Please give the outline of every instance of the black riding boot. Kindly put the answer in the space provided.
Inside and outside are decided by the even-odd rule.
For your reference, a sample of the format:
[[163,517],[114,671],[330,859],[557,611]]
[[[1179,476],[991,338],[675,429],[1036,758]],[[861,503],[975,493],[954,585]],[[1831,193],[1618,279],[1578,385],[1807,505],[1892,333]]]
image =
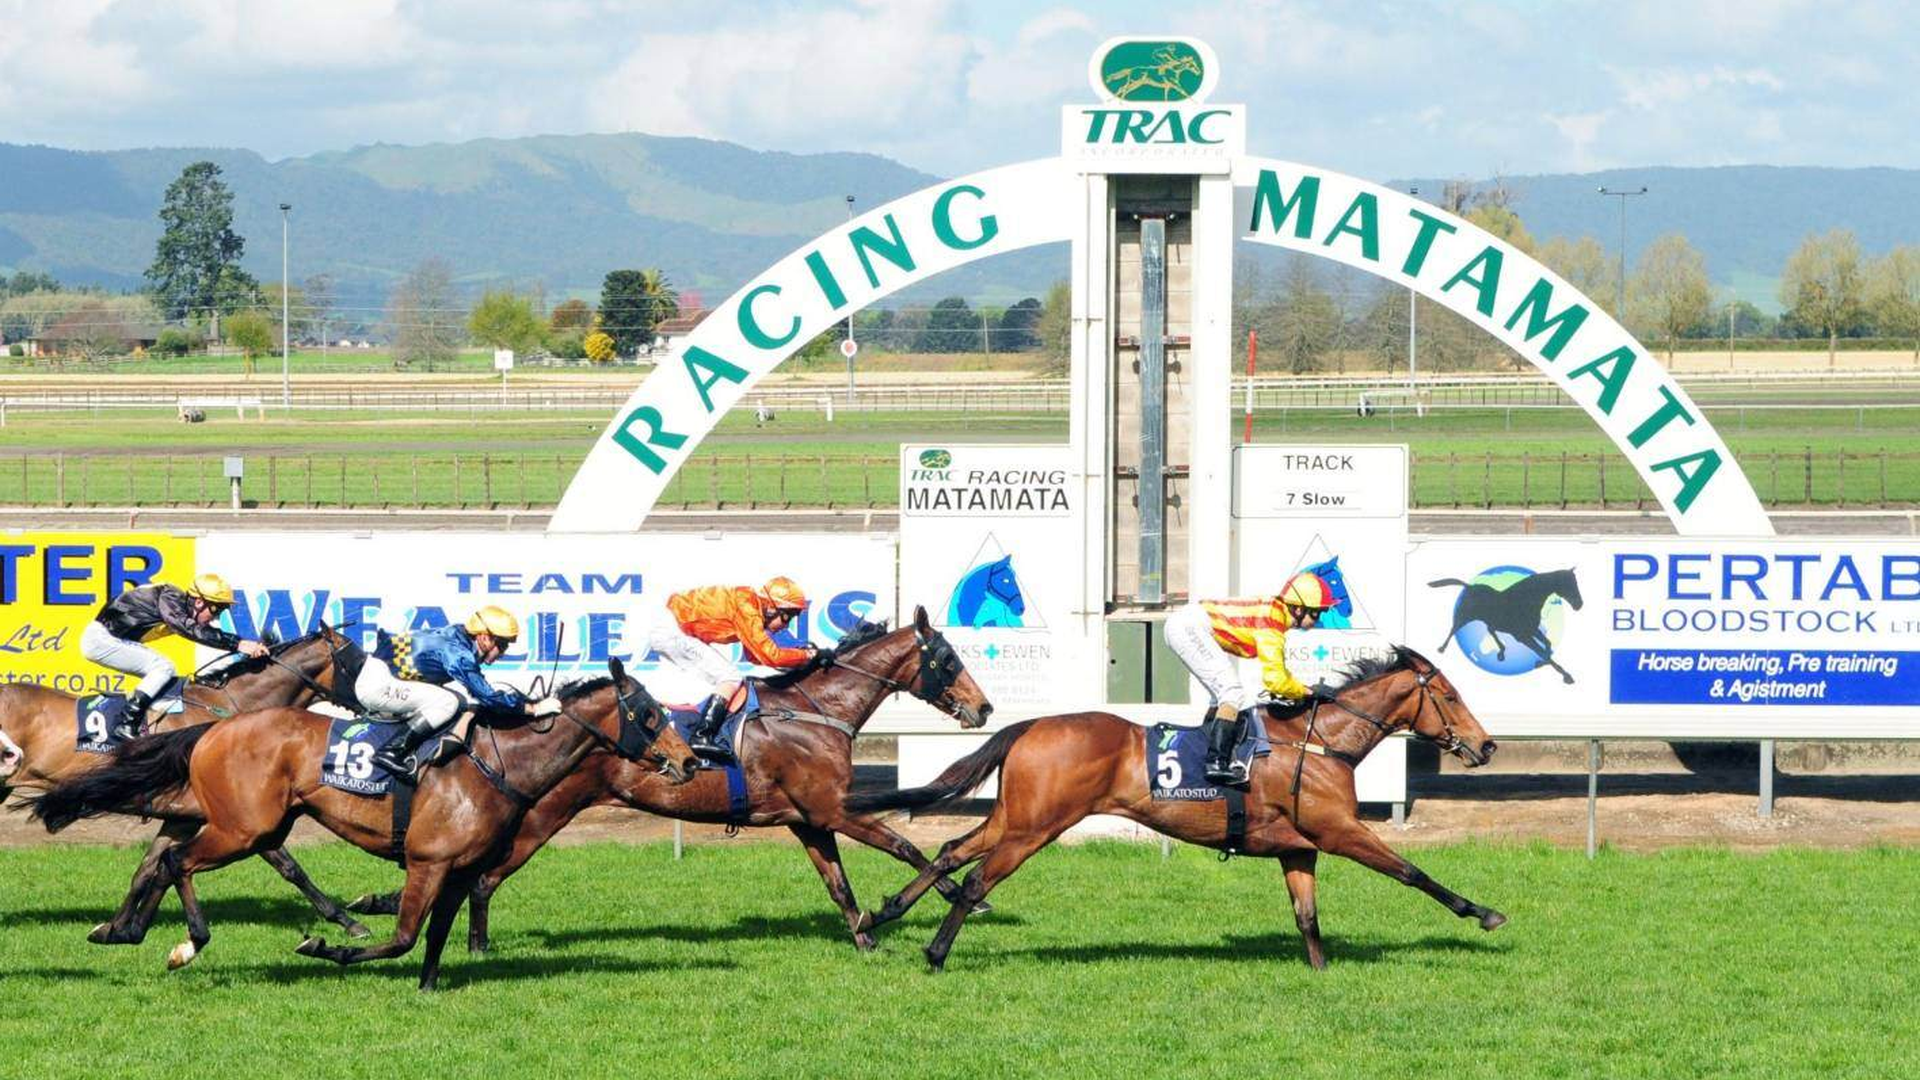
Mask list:
[[708,703],[697,726],[692,730],[688,745],[696,754],[711,758],[723,758],[727,756],[726,750],[717,743],[718,734],[726,719],[728,712],[728,699],[715,695]]
[[394,775],[404,777],[411,776],[419,766],[413,753],[436,730],[430,725],[416,721],[410,723],[377,752],[372,759],[374,764],[386,769]]
[[1230,720],[1217,717],[1212,721],[1209,739],[1209,747],[1205,769],[1208,779],[1217,784],[1237,786],[1245,783],[1247,779],[1246,773],[1235,766],[1232,755],[1245,730],[1246,719],[1243,712]]
[[127,696],[124,714],[120,723],[114,729],[113,736],[122,741],[136,738],[142,731],[152,700],[145,692],[137,689]]

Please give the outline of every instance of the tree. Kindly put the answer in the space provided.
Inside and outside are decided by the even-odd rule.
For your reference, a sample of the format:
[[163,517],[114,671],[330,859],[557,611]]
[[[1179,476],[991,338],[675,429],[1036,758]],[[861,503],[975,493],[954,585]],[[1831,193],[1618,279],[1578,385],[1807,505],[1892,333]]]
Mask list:
[[1070,361],[1072,319],[1071,312],[1071,290],[1069,282],[1061,279],[1050,286],[1034,328],[1037,346],[1046,358],[1046,370],[1051,373],[1057,368],[1059,374],[1066,374]]
[[579,299],[569,299],[556,306],[553,310],[549,322],[550,329],[556,333],[577,332],[582,334],[593,329],[594,313],[591,306]]
[[464,321],[454,299],[450,266],[443,260],[434,257],[417,265],[395,289],[389,301],[395,367],[423,362],[430,371],[434,363],[450,361],[456,356],[461,339],[461,327]]
[[[287,301],[285,307],[288,325],[288,342],[295,345],[312,334],[312,327],[309,315],[310,304],[302,285],[293,285],[287,288]],[[280,322],[282,310],[281,285],[276,282],[260,286],[260,308],[272,323],[272,330],[276,344],[280,341]]]
[[1850,230],[1836,229],[1821,235],[1809,235],[1786,261],[1779,292],[1787,320],[1824,332],[1829,340],[1829,367],[1834,367],[1838,336],[1845,330],[1851,330],[1861,316],[1863,292],[1860,249],[1856,237]]
[[232,305],[252,299],[256,289],[253,279],[239,268],[245,241],[232,230],[233,196],[221,179],[221,169],[212,162],[203,161],[188,165],[166,191],[159,214],[163,227],[152,264],[145,274],[149,289],[169,319],[180,319],[194,311],[234,311]]
[[24,270],[16,270],[10,278],[0,279],[0,300],[15,296],[22,296],[39,292],[56,292],[60,290],[60,283],[49,273]]
[[1920,245],[1899,245],[1871,265],[1867,273],[1866,302],[1881,335],[1912,339],[1916,361],[1920,361]]
[[331,275],[322,273],[310,276],[301,283],[300,289],[305,298],[307,324],[312,335],[324,348],[330,341],[330,327],[337,302],[337,292],[335,280]]
[[244,311],[229,317],[224,321],[223,330],[228,344],[243,351],[244,374],[251,376],[254,372],[256,358],[273,350],[277,342],[276,322],[261,311]]
[[1297,374],[1315,370],[1340,328],[1340,318],[1333,300],[1322,286],[1313,265],[1305,257],[1296,257],[1289,262],[1270,322],[1273,330],[1261,333],[1261,356],[1269,355],[1268,334],[1273,336],[1271,354],[1289,371]]
[[510,349],[518,353],[530,352],[543,338],[543,324],[536,312],[532,298],[504,290],[488,290],[474,307],[468,318],[468,329],[473,340],[497,349]]
[[1615,311],[1618,281],[1616,263],[1597,240],[1587,235],[1573,241],[1556,235],[1539,246],[1536,256],[1539,261],[1585,295],[1608,314],[1617,319],[1622,318],[1622,313]]
[[613,339],[617,353],[630,356],[651,343],[658,323],[672,317],[678,311],[676,294],[662,272],[656,269],[610,271],[604,279],[600,305],[601,329]]
[[1668,360],[1672,361],[1676,340],[1707,323],[1712,304],[1711,285],[1705,267],[1704,257],[1680,233],[1669,233],[1658,238],[1642,253],[1630,281],[1629,313],[1635,324],[1646,327],[1665,340]]
[[613,337],[604,331],[594,331],[586,336],[583,342],[583,349],[586,357],[596,363],[603,363],[613,360],[617,355]]
[[1039,343],[1036,330],[1044,310],[1040,299],[1029,297],[1017,302],[1004,313],[991,340],[992,350],[998,352],[1021,352],[1036,349]]
[[1464,218],[1521,251],[1530,254],[1534,251],[1535,243],[1518,214],[1505,203],[1483,202],[1464,214]]
[[947,297],[937,302],[928,314],[925,326],[919,334],[914,346],[915,351],[926,353],[956,353],[974,351],[979,347],[981,332],[980,322],[963,297]]

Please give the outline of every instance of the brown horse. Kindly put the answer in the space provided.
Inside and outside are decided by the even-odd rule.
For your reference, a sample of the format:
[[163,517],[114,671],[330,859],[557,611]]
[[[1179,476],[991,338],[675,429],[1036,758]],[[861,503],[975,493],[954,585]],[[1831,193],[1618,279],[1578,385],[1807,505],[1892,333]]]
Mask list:
[[[266,657],[238,660],[205,677],[197,677],[183,689],[184,710],[155,718],[147,727],[151,734],[224,720],[254,709],[284,706],[302,707],[334,696],[335,655],[350,643],[325,624],[313,633],[272,647]],[[41,791],[102,765],[107,755],[76,750],[76,696],[29,683],[0,685],[0,745],[17,742],[21,754],[11,777],[0,767],[0,802],[4,801],[11,786]],[[261,852],[261,857],[301,892],[320,916],[339,925],[353,938],[366,938],[370,933],[334,898],[319,889],[284,847]],[[148,848],[141,869],[150,869],[164,851],[192,835],[198,824],[188,806],[183,814],[152,814],[169,818]]]
[[[1323,969],[1326,961],[1317,920],[1314,871],[1318,852],[1342,855],[1422,891],[1489,932],[1507,921],[1499,912],[1473,903],[1441,886],[1382,842],[1358,817],[1353,768],[1388,734],[1405,728],[1476,767],[1486,763],[1496,748],[1444,675],[1425,658],[1401,646],[1391,659],[1361,663],[1334,696],[1293,717],[1265,717],[1274,751],[1254,769],[1245,801],[1245,837],[1236,852],[1280,859],[1310,966]],[[926,892],[932,878],[978,861],[925,954],[933,968],[940,969],[970,909],[1034,853],[1091,813],[1120,815],[1190,843],[1222,849],[1229,843],[1225,801],[1154,801],[1148,789],[1147,729],[1108,713],[1081,713],[1040,718],[1009,726],[979,750],[956,762],[927,787],[855,797],[848,804],[856,810],[926,807],[963,797],[1000,768],[1000,797],[984,823],[944,846],[930,866],[872,917],[874,925],[899,917]]]
[[[824,662],[795,673],[757,682],[762,717],[743,725],[738,746],[748,792],[748,826],[786,826],[800,840],[862,950],[873,946],[840,858],[836,833],[883,851],[921,871],[929,862],[917,847],[874,816],[848,813],[842,805],[853,777],[851,753],[854,736],[887,696],[904,690],[973,728],[984,724],[993,709],[945,639],[931,627],[924,608],[916,608],[914,626],[891,632],[869,623],[849,634]],[[623,805],[661,815],[700,822],[729,823],[729,793],[723,772],[703,771],[686,785],[669,785],[653,772],[600,752],[559,783],[525,816],[506,859],[479,877],[469,908],[469,949],[487,949],[489,900],[500,885],[582,810],[593,805]],[[399,905],[398,893],[356,900],[350,908],[365,913],[389,913]],[[958,896],[959,886],[943,877],[934,883],[945,896]],[[812,719],[781,719],[795,714]]]
[[523,814],[595,749],[606,749],[627,760],[644,760],[681,779],[698,763],[644,687],[624,675],[616,660],[612,675],[561,690],[557,713],[533,721],[520,716],[474,732],[472,753],[426,773],[418,786],[402,845],[395,844],[393,798],[354,795],[320,783],[321,760],[329,733],[329,719],[302,710],[278,709],[250,713],[226,723],[191,728],[137,740],[118,751],[107,766],[58,786],[33,801],[35,814],[54,832],[75,820],[152,799],[186,784],[207,822],[186,843],[164,854],[154,872],[140,877],[101,943],[141,941],[167,887],[179,888],[190,938],[171,952],[169,967],[188,964],[209,941],[208,925],[195,897],[193,876],[281,844],[298,816],[306,815],[370,853],[402,861],[408,875],[393,939],[371,947],[334,946],[310,936],[295,951],[346,965],[407,954],[427,921],[420,988],[433,989],[447,932],[475,877],[495,863]]

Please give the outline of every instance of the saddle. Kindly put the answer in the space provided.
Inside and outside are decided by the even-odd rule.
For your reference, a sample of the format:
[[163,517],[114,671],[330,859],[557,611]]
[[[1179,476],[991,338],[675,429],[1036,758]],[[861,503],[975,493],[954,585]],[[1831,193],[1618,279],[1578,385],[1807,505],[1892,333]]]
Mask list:
[[[1150,796],[1156,801],[1213,801],[1227,798],[1230,789],[1216,785],[1206,779],[1205,764],[1208,748],[1209,725],[1191,727],[1158,723],[1148,729],[1147,771]],[[1233,752],[1233,760],[1245,766],[1250,776],[1254,759],[1271,753],[1271,746],[1264,724],[1259,722],[1260,710],[1255,710]]]
[[[75,749],[80,752],[108,754],[127,741],[114,735],[127,714],[127,695],[104,693],[78,698],[75,705],[76,733]],[[188,683],[177,675],[153,701],[149,711],[149,717],[177,714],[185,710],[184,691]]]
[[[729,803],[727,820],[730,826],[744,824],[750,816],[750,799],[739,752],[739,735],[747,721],[761,716],[758,690],[754,683],[747,681],[742,706],[731,713],[723,723],[715,741],[725,753],[724,759],[702,759],[697,766],[699,771],[716,770],[722,772],[728,788]],[[702,706],[664,705],[675,731],[683,738],[689,738],[693,727],[697,725],[704,711]]]
[[468,710],[451,726],[422,744],[414,753],[420,772],[400,776],[374,763],[375,754],[406,728],[404,723],[382,721],[363,716],[332,720],[319,765],[321,784],[363,796],[381,797],[394,793],[396,783],[411,789],[426,769],[447,763],[466,752],[475,714]]

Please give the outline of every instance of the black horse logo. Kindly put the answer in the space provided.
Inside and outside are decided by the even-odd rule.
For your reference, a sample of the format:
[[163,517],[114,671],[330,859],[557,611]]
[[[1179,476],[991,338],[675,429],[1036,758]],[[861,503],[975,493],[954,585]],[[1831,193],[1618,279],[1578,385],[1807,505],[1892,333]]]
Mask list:
[[1454,624],[1437,650],[1442,653],[1462,628],[1475,621],[1483,623],[1501,658],[1505,659],[1506,643],[1503,636],[1532,650],[1544,664],[1559,672],[1568,685],[1575,680],[1553,657],[1552,645],[1542,627],[1542,616],[1546,605],[1557,595],[1579,611],[1583,602],[1573,569],[1533,574],[1502,589],[1450,578],[1428,582],[1430,587],[1460,586],[1465,590],[1455,605]]

